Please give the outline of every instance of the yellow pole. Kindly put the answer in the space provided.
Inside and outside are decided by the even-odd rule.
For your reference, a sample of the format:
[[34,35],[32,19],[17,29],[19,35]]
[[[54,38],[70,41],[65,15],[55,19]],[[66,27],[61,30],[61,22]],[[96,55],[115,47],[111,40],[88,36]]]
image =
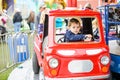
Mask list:
[[14,3],[16,3],[16,0],[14,0]]
[[2,0],[0,0],[0,11],[2,11]]

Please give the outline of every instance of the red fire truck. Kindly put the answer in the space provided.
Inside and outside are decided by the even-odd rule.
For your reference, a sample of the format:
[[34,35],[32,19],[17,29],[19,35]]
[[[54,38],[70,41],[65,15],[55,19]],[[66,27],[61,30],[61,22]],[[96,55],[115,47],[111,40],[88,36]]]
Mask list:
[[[109,49],[106,43],[102,23],[101,17],[99,12],[90,10],[53,10],[46,14],[45,17],[44,25],[42,29],[43,31],[39,34],[36,35],[34,43],[34,53],[32,61],[33,61],[33,70],[35,74],[40,74],[40,80],[108,80],[108,79],[110,76],[109,65],[110,67],[110,60]],[[64,35],[68,29],[69,21],[71,18],[75,18],[78,19],[81,24],[82,28],[82,34],[91,34],[93,39],[91,40],[93,41],[83,41],[69,42],[65,42],[64,39]]]

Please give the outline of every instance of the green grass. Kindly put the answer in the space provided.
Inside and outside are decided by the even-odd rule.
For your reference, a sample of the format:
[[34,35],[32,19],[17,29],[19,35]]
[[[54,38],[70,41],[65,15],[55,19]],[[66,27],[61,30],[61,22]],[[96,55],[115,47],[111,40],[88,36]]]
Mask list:
[[9,75],[15,67],[16,67],[20,64],[18,64],[14,66],[9,68],[3,72],[1,73],[0,74],[0,80],[7,80]]
[[0,80],[7,80],[7,79],[9,75],[13,69],[14,68],[10,68],[4,72],[0,73]]

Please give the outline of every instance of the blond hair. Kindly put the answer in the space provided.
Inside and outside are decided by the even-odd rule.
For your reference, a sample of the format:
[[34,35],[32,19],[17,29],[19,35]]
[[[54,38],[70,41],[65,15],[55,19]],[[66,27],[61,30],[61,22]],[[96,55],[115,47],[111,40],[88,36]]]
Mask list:
[[[49,5],[50,7],[51,10],[52,8],[53,3],[55,3],[55,0],[45,0],[45,3]],[[60,4],[64,7],[62,8],[65,9],[66,5],[65,1],[63,0],[61,2],[61,3],[58,4]],[[57,1],[59,2],[59,0]]]

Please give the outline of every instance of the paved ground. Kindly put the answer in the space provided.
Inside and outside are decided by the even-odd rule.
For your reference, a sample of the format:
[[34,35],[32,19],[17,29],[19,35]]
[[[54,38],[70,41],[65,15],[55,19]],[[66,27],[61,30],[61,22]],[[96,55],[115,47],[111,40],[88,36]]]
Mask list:
[[20,65],[12,71],[8,78],[8,80],[39,80],[39,75],[34,75],[33,70],[32,72],[32,67],[31,60],[28,60],[26,61],[22,64]]

